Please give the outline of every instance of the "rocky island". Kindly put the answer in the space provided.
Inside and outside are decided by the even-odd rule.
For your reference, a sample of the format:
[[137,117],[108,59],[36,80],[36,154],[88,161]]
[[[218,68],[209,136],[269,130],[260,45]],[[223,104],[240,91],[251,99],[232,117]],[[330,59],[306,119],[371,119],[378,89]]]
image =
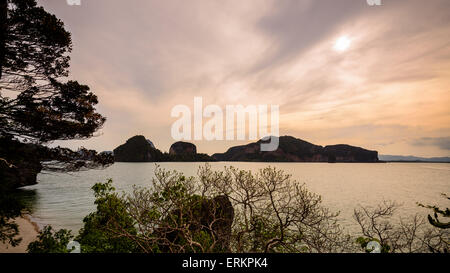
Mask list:
[[210,156],[206,154],[197,153],[197,149],[195,145],[191,143],[179,141],[172,144],[168,153],[162,152],[153,145],[151,141],[142,136],[134,136],[126,141],[126,143],[114,149],[114,160],[117,162],[168,162],[166,161],[181,162],[212,161],[233,161],[268,162],[328,162],[332,163],[337,162],[379,162],[378,156],[378,152],[364,149],[359,147],[343,144],[323,146],[313,144],[303,140],[290,136],[285,136],[279,137],[279,146],[277,150],[269,152],[261,151],[260,147],[263,140],[248,144],[229,148],[225,153],[217,153]]
[[260,147],[263,140],[245,145],[232,147],[224,153],[217,153],[212,156],[216,161],[243,161],[266,162],[328,162],[332,163],[337,162],[378,162],[378,152],[368,150],[358,147],[342,144],[325,146],[325,147],[313,144],[306,141],[289,136],[279,137],[279,146],[277,150],[273,151],[261,151]]
[[215,161],[207,154],[198,153],[195,145],[191,143],[178,141],[171,145],[169,152],[162,152],[154,146],[152,142],[140,134],[129,139],[123,144],[114,149],[113,154],[115,162],[199,162]]
[[191,143],[179,141],[171,145],[169,152],[170,155],[193,155],[197,154],[197,150],[195,145]]
[[155,162],[163,160],[163,153],[159,150],[155,148],[152,142],[148,140],[142,135],[137,135],[129,139],[123,144],[119,146],[113,150],[114,160],[116,162]]

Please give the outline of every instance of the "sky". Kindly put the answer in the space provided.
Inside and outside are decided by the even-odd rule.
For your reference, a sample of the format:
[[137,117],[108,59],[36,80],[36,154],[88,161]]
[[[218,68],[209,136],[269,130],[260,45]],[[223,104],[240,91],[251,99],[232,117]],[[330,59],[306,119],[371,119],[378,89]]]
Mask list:
[[[171,126],[178,119],[170,115],[174,106],[182,104],[193,109],[194,97],[202,97],[204,105],[216,104],[225,109],[226,105],[279,105],[280,135],[291,135],[319,145],[339,144],[344,143],[377,151],[381,154],[430,156],[450,156],[450,6],[448,0],[382,0],[382,6],[369,6],[365,0],[228,0],[167,0],[163,1],[143,0],[81,0],[81,6],[71,6],[64,0],[38,0],[39,4],[62,20],[67,30],[72,33],[73,47],[71,58],[70,78],[88,85],[99,98],[98,111],[108,118],[104,126],[92,139],[58,142],[53,144],[74,148],[82,146],[100,151],[112,150],[132,136],[139,134],[149,139],[162,151],[168,151],[174,140],[171,135]],[[229,147],[254,141],[199,140],[194,142],[201,153],[225,152]]]

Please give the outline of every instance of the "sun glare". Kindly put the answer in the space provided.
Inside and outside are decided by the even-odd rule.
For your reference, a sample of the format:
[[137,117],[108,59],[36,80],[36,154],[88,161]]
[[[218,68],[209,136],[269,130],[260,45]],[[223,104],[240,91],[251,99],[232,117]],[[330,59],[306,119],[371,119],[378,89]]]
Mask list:
[[337,39],[334,45],[334,50],[340,52],[346,51],[349,47],[351,43],[351,40],[346,36],[341,36],[341,37]]

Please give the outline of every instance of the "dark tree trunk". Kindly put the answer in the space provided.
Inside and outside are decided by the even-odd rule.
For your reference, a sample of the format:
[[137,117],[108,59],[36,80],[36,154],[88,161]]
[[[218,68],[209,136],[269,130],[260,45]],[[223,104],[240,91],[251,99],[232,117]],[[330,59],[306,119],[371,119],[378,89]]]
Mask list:
[[3,65],[5,56],[5,43],[7,27],[7,0],[0,0],[0,80],[2,76]]

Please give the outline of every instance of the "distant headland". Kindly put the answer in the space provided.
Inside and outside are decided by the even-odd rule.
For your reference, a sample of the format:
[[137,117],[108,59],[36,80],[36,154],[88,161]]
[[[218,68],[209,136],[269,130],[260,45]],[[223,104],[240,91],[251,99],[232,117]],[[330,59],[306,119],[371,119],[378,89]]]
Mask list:
[[415,163],[413,162],[420,163],[450,163],[450,157],[423,157],[411,156],[391,155],[381,155],[379,156],[380,160],[390,162],[408,162]]

